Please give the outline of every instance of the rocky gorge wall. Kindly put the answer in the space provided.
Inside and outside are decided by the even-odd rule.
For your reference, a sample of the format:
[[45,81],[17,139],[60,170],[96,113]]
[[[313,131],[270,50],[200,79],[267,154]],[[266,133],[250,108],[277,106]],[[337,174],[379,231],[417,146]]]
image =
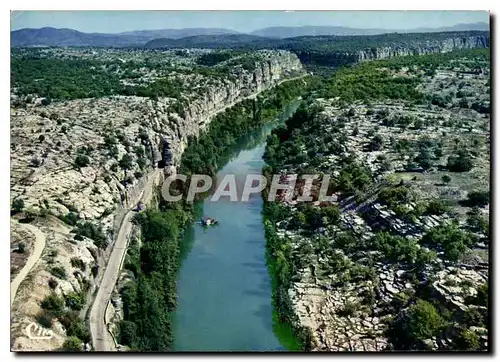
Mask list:
[[475,35],[466,37],[453,37],[448,39],[440,40],[401,42],[380,46],[376,46],[362,50],[348,51],[330,51],[326,50],[316,51],[297,51],[298,56],[304,64],[332,67],[337,67],[354,64],[365,61],[388,59],[393,57],[413,55],[420,55],[436,53],[444,53],[462,49],[483,48],[489,48],[490,44],[490,36],[482,35]]
[[399,56],[418,55],[422,55],[436,53],[444,53],[462,49],[483,48],[489,48],[490,40],[489,36],[471,36],[469,37],[461,37],[451,38],[440,41],[427,41],[422,43],[418,43],[403,45],[379,47],[368,50],[360,51],[356,53],[358,63],[359,62],[370,60],[377,60],[386,59]]
[[[288,78],[303,75],[304,71],[302,65],[295,54],[284,51],[275,51],[273,56],[258,65],[254,72],[243,73],[233,81],[225,78],[220,86],[209,87],[203,97],[189,104],[185,112],[185,118],[174,114],[171,118],[173,119],[172,128],[164,134],[171,147],[175,163],[179,162],[189,136],[196,135],[208,126],[212,117],[216,114],[246,98],[250,98]],[[166,121],[168,107],[167,103],[158,103],[155,114],[151,121],[154,129],[162,123]]]

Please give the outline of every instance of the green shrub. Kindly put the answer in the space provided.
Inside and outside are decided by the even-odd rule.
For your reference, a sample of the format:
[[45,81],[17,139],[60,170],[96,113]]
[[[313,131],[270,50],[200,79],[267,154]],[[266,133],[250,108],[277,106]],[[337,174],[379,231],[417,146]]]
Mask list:
[[67,337],[63,345],[63,350],[66,351],[75,352],[84,350],[83,349],[83,342],[78,338],[74,336],[70,336],[68,337]]
[[342,309],[337,312],[338,315],[342,317],[347,317],[351,316],[359,309],[359,305],[355,303],[347,302],[346,302]]
[[468,329],[462,328],[459,333],[454,342],[455,345],[458,350],[477,351],[481,349],[480,338],[477,333],[473,331]]
[[53,266],[50,271],[52,275],[56,276],[57,278],[64,279],[64,281],[67,277],[67,274],[65,269],[61,266]]
[[137,162],[138,166],[142,169],[144,169],[147,164],[147,160],[146,159],[141,157],[142,158],[138,158],[136,162]]
[[17,248],[16,252],[19,253],[25,253],[26,249],[26,244],[22,242],[20,244],[19,242]]
[[66,294],[65,300],[66,306],[73,310],[80,310],[84,307],[85,302],[84,298],[79,294],[74,292],[67,295]]
[[56,279],[52,278],[50,278],[48,283],[49,287],[53,290],[55,290],[58,285],[58,283]]
[[416,303],[410,306],[405,312],[403,316],[394,322],[389,331],[389,336],[397,349],[410,349],[418,343],[434,337],[446,326],[446,322],[441,316],[432,304],[423,300],[419,299]]
[[64,307],[64,302],[62,298],[58,297],[55,293],[51,293],[51,294],[44,298],[44,299],[41,304],[41,308],[51,311],[55,313],[59,313],[63,311]]
[[477,206],[482,207],[486,206],[489,202],[489,191],[473,191],[468,193],[467,198],[468,198],[467,202],[469,206]]
[[442,200],[433,200],[428,203],[428,204],[426,208],[426,213],[432,215],[441,215],[450,211],[451,210],[449,206]]
[[40,324],[42,327],[47,328],[51,328],[52,326],[52,320],[53,318],[51,313],[47,311],[43,311],[39,313],[36,319],[39,325]]
[[80,269],[83,271],[87,270],[86,269],[86,266],[84,262],[81,259],[74,257],[72,258],[71,259],[71,265]]
[[458,155],[453,155],[448,157],[447,163],[447,167],[450,171],[455,172],[466,172],[471,170],[474,166],[472,159],[468,152],[464,150],[460,150]]
[[137,334],[137,325],[133,322],[125,320],[121,320],[119,326],[119,338],[120,344],[128,346],[133,347],[137,344],[138,339]]
[[20,212],[24,209],[25,205],[24,200],[19,198],[17,198],[13,200],[12,205],[12,209],[16,212]]
[[439,246],[443,249],[447,259],[453,261],[458,261],[471,243],[472,242],[471,235],[459,229],[456,224],[444,224],[431,229],[422,237],[422,242],[431,245]]
[[79,219],[78,215],[76,213],[72,212],[68,212],[67,214],[60,217],[61,220],[67,224],[72,226],[76,225]]
[[119,162],[119,166],[124,169],[127,170],[129,170],[133,168],[133,163],[134,159],[132,155],[130,154],[126,154],[124,155],[123,155],[121,160]]
[[78,154],[75,159],[75,165],[78,167],[85,167],[89,165],[90,164],[90,160],[88,156],[83,154]]
[[86,237],[91,239],[95,241],[96,246],[104,248],[107,244],[106,236],[103,234],[101,226],[97,226],[87,221],[77,225],[76,232],[76,236],[81,236]]

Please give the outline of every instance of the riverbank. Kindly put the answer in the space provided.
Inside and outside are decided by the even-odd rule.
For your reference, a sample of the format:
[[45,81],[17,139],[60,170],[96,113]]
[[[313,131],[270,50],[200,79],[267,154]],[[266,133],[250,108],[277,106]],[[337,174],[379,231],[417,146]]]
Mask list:
[[[123,312],[124,318],[120,323],[119,343],[128,346],[133,350],[148,351],[168,351],[172,349],[172,331],[171,312],[177,307],[175,279],[179,262],[179,254],[182,229],[192,221],[193,213],[192,205],[184,202],[170,203],[161,201],[158,210],[148,210],[135,219],[141,230],[141,236],[137,243],[131,243],[131,247],[124,265],[129,279],[120,291],[123,303]],[[196,139],[191,139],[182,157],[179,171],[186,174],[201,173],[213,174],[224,158],[225,151],[236,144],[238,137],[260,127],[276,117],[285,104],[298,97],[302,92],[306,83],[301,79],[283,84],[261,94],[256,99],[242,102],[215,117],[206,132]]]
[[[311,190],[311,202],[301,202],[298,196],[303,194],[300,181],[294,186],[294,196],[283,202],[270,202],[265,204],[266,232],[272,270],[276,276],[275,302],[280,316],[300,333],[300,324],[308,334],[299,336],[311,351],[384,351],[421,350],[430,351],[487,350],[489,345],[487,324],[488,304],[487,298],[489,265],[484,251],[490,242],[486,218],[488,214],[489,116],[487,107],[480,108],[481,97],[474,106],[455,93],[447,101],[439,102],[435,92],[453,86],[478,90],[477,94],[487,94],[489,66],[483,54],[471,52],[468,57],[452,59],[438,55],[366,64],[339,71],[322,93],[327,95],[313,101],[267,139],[265,174],[297,175],[299,181],[307,174],[331,175],[328,193],[337,200],[332,202],[316,202],[321,182],[304,189]],[[451,66],[483,67],[469,84],[457,85],[460,74],[448,71]],[[462,122],[475,131],[475,135],[461,133],[455,125]],[[485,200],[480,203],[471,202],[480,186]],[[467,160],[470,165],[457,170],[457,159]],[[366,84],[372,84],[371,93],[366,91]],[[475,183],[482,179],[482,187]],[[435,74],[441,75],[436,83]]]

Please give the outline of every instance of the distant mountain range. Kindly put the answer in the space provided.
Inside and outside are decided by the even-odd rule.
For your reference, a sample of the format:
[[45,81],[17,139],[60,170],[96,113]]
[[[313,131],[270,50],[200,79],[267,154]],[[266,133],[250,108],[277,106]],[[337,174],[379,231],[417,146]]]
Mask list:
[[218,35],[241,34],[239,32],[232,30],[220,28],[184,28],[182,29],[170,29],[148,30],[142,30],[119,33],[118,35],[131,35],[149,38],[149,40],[157,38],[164,38],[177,39],[191,36],[208,35]]
[[141,47],[152,40],[160,38],[167,39],[172,39],[171,43],[174,45],[176,39],[183,39],[182,45],[189,44],[189,37],[198,37],[195,43],[199,43],[200,37],[206,42],[222,37],[229,42],[251,41],[264,38],[273,38],[278,39],[305,36],[338,36],[371,35],[390,33],[418,33],[441,32],[469,31],[474,30],[489,31],[489,24],[483,22],[467,24],[459,24],[450,27],[432,28],[422,28],[399,30],[377,29],[358,29],[345,27],[331,26],[274,27],[260,29],[247,34],[241,33],[233,30],[217,28],[196,28],[174,29],[142,30],[112,34],[100,33],[86,33],[70,29],[59,29],[48,27],[37,29],[28,28],[11,31],[11,47],[53,46],[80,46],[117,47],[136,46]]
[[489,31],[489,24],[482,22],[477,23],[463,24],[458,24],[450,27],[430,28],[398,29],[394,30],[384,29],[360,29],[336,26],[312,26],[290,27],[271,27],[257,30],[249,34],[253,35],[274,38],[283,38],[305,36],[345,36],[368,35],[375,35],[389,33],[416,33],[439,32],[446,32],[469,31],[474,30],[485,31]]

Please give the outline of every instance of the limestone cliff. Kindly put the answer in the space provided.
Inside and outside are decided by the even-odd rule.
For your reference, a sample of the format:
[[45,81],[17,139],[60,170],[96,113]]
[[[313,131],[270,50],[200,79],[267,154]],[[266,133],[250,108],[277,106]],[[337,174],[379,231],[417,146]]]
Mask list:
[[[382,43],[384,45],[375,45],[372,47],[360,48],[355,44],[349,44],[345,49],[328,51],[323,49],[317,50],[298,50],[297,53],[300,59],[304,64],[308,64],[320,66],[337,67],[354,64],[365,61],[386,59],[399,56],[418,55],[437,53],[444,53],[462,49],[481,48],[489,48],[490,44],[490,39],[489,35],[472,35],[470,36],[457,36],[443,39],[421,40],[412,40],[386,41]],[[356,49],[351,51],[349,47]]]
[[356,55],[358,62],[370,60],[374,60],[385,59],[399,56],[416,55],[420,55],[436,53],[444,53],[460,49],[483,48],[488,48],[490,43],[489,36],[471,36],[469,37],[456,37],[443,40],[436,40],[406,44],[397,44],[393,46],[387,46],[374,48],[357,52]]

